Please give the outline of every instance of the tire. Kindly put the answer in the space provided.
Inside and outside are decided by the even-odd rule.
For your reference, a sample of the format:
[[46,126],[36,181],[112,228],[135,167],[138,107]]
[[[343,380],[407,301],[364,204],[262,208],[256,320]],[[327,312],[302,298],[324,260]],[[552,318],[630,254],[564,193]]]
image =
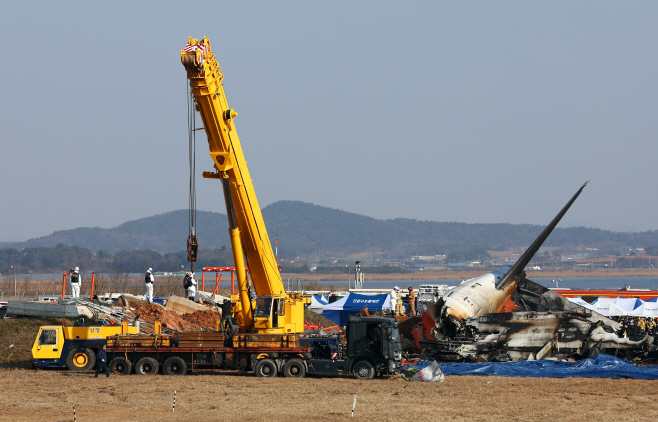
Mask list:
[[187,372],[187,365],[185,361],[179,357],[170,357],[164,362],[163,367],[163,373],[166,375],[185,375]]
[[123,357],[116,357],[110,361],[109,368],[110,373],[118,375],[129,375],[132,370],[132,365],[131,361]]
[[306,368],[303,361],[299,359],[292,359],[287,361],[283,367],[282,370],[284,377],[297,378],[304,378],[306,374]]
[[87,348],[73,348],[68,354],[66,358],[66,365],[69,370],[81,372],[92,370],[95,366],[96,362],[96,357],[92,350]]
[[373,365],[368,361],[363,360],[359,362],[354,366],[353,371],[354,378],[361,380],[369,380],[373,379],[375,371]]
[[258,377],[276,377],[278,371],[275,363],[270,359],[260,359],[254,369],[255,375]]
[[158,362],[154,358],[148,357],[143,357],[136,362],[135,367],[135,373],[139,375],[156,375],[158,372]]

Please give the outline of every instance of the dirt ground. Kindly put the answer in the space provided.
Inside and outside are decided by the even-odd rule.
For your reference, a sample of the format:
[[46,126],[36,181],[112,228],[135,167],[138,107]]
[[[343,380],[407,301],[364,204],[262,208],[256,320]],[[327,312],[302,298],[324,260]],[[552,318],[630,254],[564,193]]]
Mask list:
[[[78,421],[203,421],[237,419],[244,421],[356,420],[365,421],[472,420],[509,421],[544,420],[564,421],[613,419],[617,421],[654,420],[658,407],[657,381],[621,379],[552,379],[450,376],[442,383],[405,382],[394,379],[359,381],[349,378],[261,379],[246,375],[136,376],[118,376],[93,378],[93,373],[77,373],[61,370],[0,369],[3,387],[0,393],[0,421],[72,421],[74,404]],[[357,400],[354,420],[350,416],[355,393]],[[176,409],[172,412],[174,390],[176,390]]]

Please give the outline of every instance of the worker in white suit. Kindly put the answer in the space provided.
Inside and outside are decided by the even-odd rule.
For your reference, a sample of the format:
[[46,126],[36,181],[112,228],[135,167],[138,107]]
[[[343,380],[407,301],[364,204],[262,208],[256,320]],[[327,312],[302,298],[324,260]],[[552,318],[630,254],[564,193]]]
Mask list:
[[153,289],[154,277],[152,273],[152,268],[149,268],[146,273],[145,276],[145,280],[146,292],[143,299],[149,303],[153,303]]
[[188,283],[188,296],[189,300],[194,301],[196,296],[196,293],[197,283],[194,276],[194,273],[191,273]]
[[79,267],[75,267],[74,269],[70,270],[69,274],[70,276],[70,283],[72,295],[73,298],[79,298],[80,292],[81,280],[81,276],[79,272]]

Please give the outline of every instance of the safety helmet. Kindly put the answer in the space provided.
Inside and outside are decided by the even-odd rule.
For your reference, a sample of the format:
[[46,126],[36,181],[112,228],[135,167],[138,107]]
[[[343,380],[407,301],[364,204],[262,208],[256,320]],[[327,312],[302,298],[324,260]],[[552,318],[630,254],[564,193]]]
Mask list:
[[76,272],[80,271],[79,270],[79,267],[75,267],[74,270]]
[[189,276],[192,274],[189,272],[187,272],[186,275]]
[[152,271],[152,268],[150,268],[146,271],[149,273],[153,272]]
[[408,289],[409,291],[413,291],[413,287],[410,286]]
[[400,287],[399,286],[395,286],[394,289],[394,290],[399,291],[400,289]]

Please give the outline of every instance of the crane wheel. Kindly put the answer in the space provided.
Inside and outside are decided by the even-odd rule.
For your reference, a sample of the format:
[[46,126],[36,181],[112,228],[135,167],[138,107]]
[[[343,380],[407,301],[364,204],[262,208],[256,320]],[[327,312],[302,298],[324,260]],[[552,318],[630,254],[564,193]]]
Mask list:
[[260,359],[254,369],[254,371],[257,377],[276,377],[278,372],[277,367],[274,361],[270,359]]
[[282,370],[284,377],[297,378],[304,378],[306,374],[306,368],[303,361],[299,359],[292,359],[287,361],[283,367]]
[[116,357],[110,361],[109,367],[109,371],[114,374],[119,375],[129,375],[132,369],[132,365],[131,361],[123,357]]
[[359,362],[354,366],[353,371],[354,378],[361,380],[369,380],[373,379],[375,372],[373,365],[368,361],[363,360]]
[[136,362],[135,367],[135,373],[139,375],[157,375],[158,371],[158,362],[154,358],[148,357],[143,357]]
[[164,362],[163,367],[163,373],[166,375],[185,375],[187,372],[187,365],[184,360],[179,357],[170,357]]
[[88,371],[94,368],[96,363],[96,357],[92,350],[87,348],[74,348],[67,354],[66,361],[66,365],[69,370],[82,372],[84,371]]

